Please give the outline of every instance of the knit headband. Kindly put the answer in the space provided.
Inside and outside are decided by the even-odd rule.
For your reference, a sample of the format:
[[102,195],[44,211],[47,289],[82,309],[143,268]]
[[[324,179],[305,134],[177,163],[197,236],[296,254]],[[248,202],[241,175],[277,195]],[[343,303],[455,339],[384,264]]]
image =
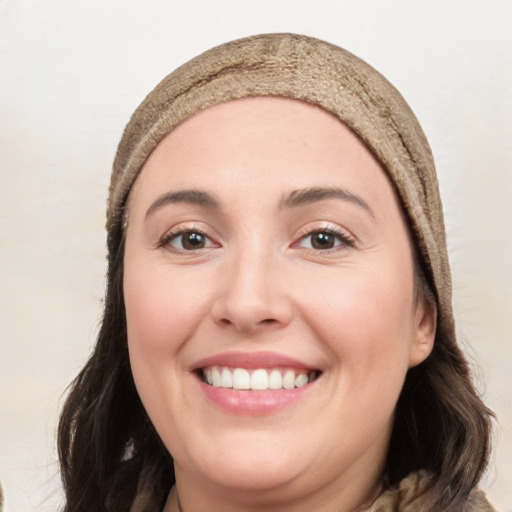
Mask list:
[[125,130],[117,152],[110,184],[107,217],[107,230],[110,235],[122,220],[125,201],[133,184],[150,153],[165,136],[181,122],[203,109],[226,101],[255,96],[275,96],[301,100],[320,107],[336,116],[359,136],[386,170],[395,187],[407,217],[413,238],[426,273],[437,297],[438,313],[438,335],[451,345],[455,339],[451,299],[451,280],[446,243],[442,208],[433,158],[428,142],[415,116],[399,92],[379,73],[369,65],[347,51],[321,40],[294,34],[266,34],[229,42],[209,50],[181,66],[161,81],[136,110]]

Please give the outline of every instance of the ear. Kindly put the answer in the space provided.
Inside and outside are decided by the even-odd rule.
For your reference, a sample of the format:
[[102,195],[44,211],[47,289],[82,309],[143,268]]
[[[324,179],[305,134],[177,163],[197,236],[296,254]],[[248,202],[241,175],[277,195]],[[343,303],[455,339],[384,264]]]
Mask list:
[[413,337],[410,349],[409,360],[409,367],[413,367],[421,363],[429,356],[433,349],[437,323],[437,306],[434,300],[420,299],[418,303],[415,314],[413,329]]

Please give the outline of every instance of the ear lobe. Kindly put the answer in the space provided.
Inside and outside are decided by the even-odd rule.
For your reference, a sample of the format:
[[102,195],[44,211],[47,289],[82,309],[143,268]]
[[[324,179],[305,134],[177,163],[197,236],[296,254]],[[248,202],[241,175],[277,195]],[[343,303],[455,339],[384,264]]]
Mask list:
[[433,301],[421,300],[416,309],[414,323],[414,330],[412,343],[410,348],[409,367],[413,367],[424,361],[431,353],[434,345],[437,323],[437,304]]

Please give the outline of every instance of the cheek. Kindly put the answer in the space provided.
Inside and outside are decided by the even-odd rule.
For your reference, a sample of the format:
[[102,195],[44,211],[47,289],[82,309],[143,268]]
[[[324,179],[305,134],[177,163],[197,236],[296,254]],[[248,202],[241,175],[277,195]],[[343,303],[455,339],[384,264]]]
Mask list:
[[208,298],[204,293],[198,293],[198,288],[193,286],[194,278],[185,272],[171,272],[166,264],[147,264],[139,260],[136,265],[126,260],[124,279],[124,294],[126,311],[128,344],[130,363],[136,387],[146,410],[157,429],[167,440],[174,437],[181,410],[184,406],[182,384],[179,377],[183,372],[183,347],[193,335],[204,316]]
[[175,288],[158,278],[158,268],[148,272],[144,265],[134,265],[129,258],[125,258],[124,287],[124,296],[126,312],[128,348],[131,368],[136,386],[143,403],[150,416],[160,409],[161,394],[154,392],[159,389],[166,389],[161,381],[164,375],[168,379],[172,374],[172,354],[176,353],[179,342],[179,326],[184,325],[176,322],[175,315],[180,314],[178,309],[180,304],[174,292]]
[[[394,381],[402,379],[408,369],[409,351],[413,333],[413,291],[412,272],[400,272],[397,268],[381,266],[378,272],[371,269],[347,268],[341,272],[319,277],[307,287],[309,292],[303,302],[308,322],[324,341],[342,367],[343,374],[362,382],[368,382],[390,377]],[[395,383],[389,383],[396,387]]]
[[133,266],[127,265],[125,270],[124,283],[124,292],[128,333],[128,342],[131,347],[139,346],[149,355],[153,354],[158,355],[175,352],[184,342],[204,314],[204,305],[208,298],[201,294],[197,293],[193,277],[181,272],[171,272],[164,266],[154,266],[143,265]]

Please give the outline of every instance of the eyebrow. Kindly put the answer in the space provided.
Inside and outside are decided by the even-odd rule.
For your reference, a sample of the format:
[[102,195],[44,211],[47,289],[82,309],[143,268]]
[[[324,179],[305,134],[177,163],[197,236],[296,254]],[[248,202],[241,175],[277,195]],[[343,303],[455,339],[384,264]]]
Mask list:
[[[296,190],[285,195],[280,202],[281,209],[288,208],[292,208],[317,202],[328,199],[339,199],[350,202],[359,206],[365,210],[372,217],[374,217],[372,210],[366,201],[358,195],[343,188],[339,187],[314,187]],[[147,218],[157,210],[168,204],[184,203],[217,210],[221,209],[221,203],[216,197],[209,193],[202,190],[194,189],[184,189],[165,193],[157,198],[150,206],[147,211],[145,217]]]
[[281,208],[291,208],[309,204],[328,199],[339,199],[350,202],[361,207],[372,217],[374,217],[373,212],[367,202],[360,196],[346,189],[339,187],[312,187],[293,191],[286,195],[281,201]]
[[168,204],[183,203],[195,205],[213,209],[220,209],[220,202],[212,195],[204,191],[193,189],[184,189],[186,190],[171,191],[164,194],[157,198],[150,206],[147,211],[145,216],[146,218],[162,207]]

